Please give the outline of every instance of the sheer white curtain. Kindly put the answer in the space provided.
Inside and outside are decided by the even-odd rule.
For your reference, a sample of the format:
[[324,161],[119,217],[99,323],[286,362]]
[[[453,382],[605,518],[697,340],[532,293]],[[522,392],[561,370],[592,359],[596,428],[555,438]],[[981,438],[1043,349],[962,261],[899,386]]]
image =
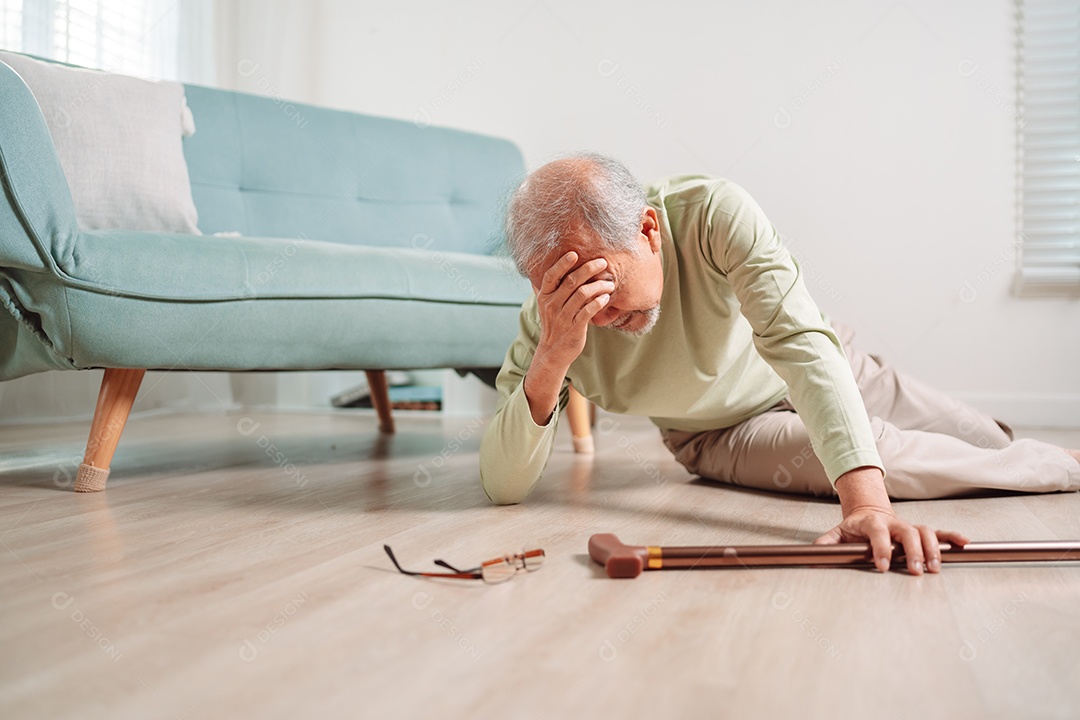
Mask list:
[[219,11],[217,0],[181,0],[178,7],[176,53],[177,62],[176,79],[182,82],[213,86],[218,86],[216,47],[220,28],[216,18]]
[[1021,288],[1026,291],[1080,292],[1080,3],[1075,0],[1018,0],[1019,50],[1018,76],[1022,117],[1019,124],[1020,160]]

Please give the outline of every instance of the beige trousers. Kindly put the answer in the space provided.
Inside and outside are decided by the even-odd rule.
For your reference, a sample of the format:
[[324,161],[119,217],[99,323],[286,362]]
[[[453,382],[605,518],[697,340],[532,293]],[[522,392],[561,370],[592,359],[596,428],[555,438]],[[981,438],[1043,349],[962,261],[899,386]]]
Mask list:
[[[886,472],[885,487],[893,499],[927,499],[965,496],[989,489],[1029,492],[1077,491],[1080,487],[1080,463],[1056,446],[1032,439],[1014,440],[1012,428],[900,372],[879,356],[866,354],[852,345],[853,329],[835,321],[831,324],[839,337],[857,383]],[[664,442],[688,471],[706,478],[759,489],[822,496],[837,495],[812,448],[806,428],[787,397],[767,411],[730,428],[702,432],[662,431]]]

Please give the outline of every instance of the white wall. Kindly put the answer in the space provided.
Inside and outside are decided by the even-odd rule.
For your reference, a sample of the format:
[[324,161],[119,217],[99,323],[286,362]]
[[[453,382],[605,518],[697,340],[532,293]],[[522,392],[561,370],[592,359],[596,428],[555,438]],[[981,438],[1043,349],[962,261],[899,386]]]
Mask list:
[[[1018,424],[1080,424],[1080,306],[1075,299],[1022,299],[1011,295],[1015,229],[1014,6],[1012,0],[878,0],[690,2],[579,2],[574,0],[382,3],[323,0],[305,3],[240,0],[234,4],[236,43],[220,57],[222,85],[362,112],[421,120],[509,137],[521,145],[531,168],[560,153],[588,148],[621,157],[643,180],[695,170],[731,177],[753,193],[803,264],[821,307],[857,328],[863,345],[928,382]],[[234,70],[239,59],[258,62],[259,73],[243,79]]]
[[1080,425],[1080,306],[1075,299],[1020,299],[1010,293],[1015,232],[1014,13],[1013,0],[880,0],[677,2],[534,0],[447,3],[436,0],[391,3],[336,0],[237,0],[222,3],[218,19],[218,83],[227,87],[368,113],[432,122],[511,138],[521,146],[531,168],[563,152],[589,148],[621,157],[643,180],[680,172],[708,172],[735,179],[756,197],[802,263],[820,306],[857,329],[863,345],[934,385],[1017,424]]

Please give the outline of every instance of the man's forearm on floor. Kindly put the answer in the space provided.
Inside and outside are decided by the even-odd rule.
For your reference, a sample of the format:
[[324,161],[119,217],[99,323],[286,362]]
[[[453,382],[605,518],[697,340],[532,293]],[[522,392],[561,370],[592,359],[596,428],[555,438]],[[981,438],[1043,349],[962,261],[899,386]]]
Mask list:
[[510,504],[520,502],[529,494],[539,479],[550,455],[553,446],[559,402],[558,394],[544,425],[535,422],[523,381],[497,410],[482,438],[480,450],[480,471],[482,486],[489,499],[498,504]]

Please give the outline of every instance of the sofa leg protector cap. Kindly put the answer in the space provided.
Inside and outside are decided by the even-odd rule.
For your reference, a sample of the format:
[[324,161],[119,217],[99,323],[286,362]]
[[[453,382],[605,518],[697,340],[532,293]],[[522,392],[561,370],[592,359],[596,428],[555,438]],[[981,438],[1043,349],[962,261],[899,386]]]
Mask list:
[[573,437],[574,452],[582,454],[593,454],[595,449],[593,435],[582,437]]
[[107,467],[104,469],[82,463],[79,467],[77,475],[74,484],[74,490],[77,492],[97,492],[105,490],[110,471]]

